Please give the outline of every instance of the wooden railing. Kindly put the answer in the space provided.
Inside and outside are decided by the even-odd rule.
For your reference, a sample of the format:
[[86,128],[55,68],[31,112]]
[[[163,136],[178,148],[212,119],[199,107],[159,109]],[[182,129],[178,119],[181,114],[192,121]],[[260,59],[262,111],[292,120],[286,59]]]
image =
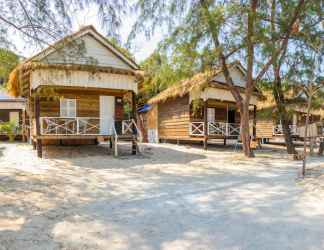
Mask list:
[[133,130],[134,128],[138,137],[138,139],[141,143],[143,140],[143,136],[141,131],[138,127],[135,120],[134,119],[131,119],[127,120],[123,120],[122,123],[122,134],[133,134],[134,132]]
[[240,124],[234,123],[215,122],[209,122],[208,125],[208,135],[213,135],[232,136],[239,136],[240,134]]
[[189,127],[189,134],[192,136],[203,136],[204,134],[204,122],[190,122]]
[[44,135],[100,135],[100,118],[90,117],[40,117],[41,134]]
[[[208,122],[207,133],[209,135],[230,136],[239,136],[240,134],[240,124],[233,123],[217,122]],[[204,122],[190,122],[189,129],[189,134],[192,136],[203,136],[204,134]]]
[[[117,134],[115,124],[116,121],[107,121],[109,128],[105,128],[108,131],[102,132],[100,125],[101,123],[101,119],[97,117],[40,117],[40,131],[41,135],[112,135]],[[133,120],[122,121],[122,129],[121,134],[133,134],[133,126],[135,123],[135,129],[138,131],[136,124]]]
[[[275,125],[273,128],[273,135],[283,135],[283,128],[281,124],[277,124],[279,125]],[[289,125],[289,128],[292,135],[296,135],[298,134],[297,131],[297,126],[295,125]]]

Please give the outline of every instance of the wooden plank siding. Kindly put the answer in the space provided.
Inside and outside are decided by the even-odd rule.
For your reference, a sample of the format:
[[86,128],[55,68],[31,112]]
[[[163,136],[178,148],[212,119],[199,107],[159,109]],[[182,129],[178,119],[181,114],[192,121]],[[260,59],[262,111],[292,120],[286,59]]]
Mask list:
[[168,138],[166,137],[174,138],[178,138],[189,137],[189,128],[190,116],[189,103],[189,99],[188,95],[180,98],[167,100],[166,102],[159,104],[158,109],[158,128],[159,138]]
[[[103,92],[97,91],[90,91],[79,89],[57,89],[58,97],[52,98],[41,98],[40,105],[40,117],[60,117],[60,98],[76,99],[77,111],[76,117],[100,117],[100,96],[103,95],[114,96],[119,98],[123,98],[123,93],[119,92],[119,93],[113,91],[111,92],[107,91]],[[123,108],[123,102],[115,102],[115,120],[122,120],[124,115]]]
[[272,138],[273,136],[273,121],[271,120],[257,120],[256,127],[256,137],[259,138]]

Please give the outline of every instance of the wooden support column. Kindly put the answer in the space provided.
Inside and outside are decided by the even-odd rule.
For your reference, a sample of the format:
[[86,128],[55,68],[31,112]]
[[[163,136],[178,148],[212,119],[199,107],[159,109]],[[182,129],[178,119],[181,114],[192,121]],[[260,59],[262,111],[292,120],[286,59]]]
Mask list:
[[208,128],[207,113],[208,107],[207,107],[208,102],[206,99],[204,102],[204,113],[203,111],[204,118],[203,116],[204,120],[204,150],[207,150],[208,134]]
[[22,110],[22,132],[21,130],[22,134],[22,142],[26,142],[27,141],[27,137],[26,122],[26,111],[24,110]]
[[35,119],[36,133],[36,140],[37,156],[40,158],[42,158],[42,140],[37,137],[40,136],[40,100],[39,96],[35,96],[34,105],[34,115]]
[[324,138],[321,138],[320,141],[319,149],[318,154],[320,156],[322,156],[324,151]]
[[[132,154],[135,155],[136,155],[137,151],[137,141],[136,143],[137,137],[137,132],[138,132],[134,123],[132,128],[133,130],[132,147]],[[132,119],[134,119],[134,122],[137,123],[136,114],[136,97],[134,92],[132,90]]]
[[253,107],[253,139],[256,139],[256,116],[257,108],[255,104]]

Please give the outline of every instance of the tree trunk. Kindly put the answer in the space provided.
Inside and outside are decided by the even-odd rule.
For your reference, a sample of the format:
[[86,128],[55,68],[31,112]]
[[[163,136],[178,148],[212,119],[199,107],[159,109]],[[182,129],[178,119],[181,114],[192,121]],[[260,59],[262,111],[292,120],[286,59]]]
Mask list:
[[273,93],[276,104],[278,111],[279,117],[282,124],[283,132],[285,140],[288,155],[289,154],[294,154],[296,153],[295,146],[294,146],[289,125],[289,117],[287,117],[287,111],[285,107],[285,101],[281,83],[281,79],[279,74],[279,70],[277,68],[277,74],[275,78],[274,83]]
[[322,156],[324,151],[324,140],[323,138],[320,142],[318,154],[320,156]]
[[244,106],[242,111],[241,112],[241,120],[240,118],[241,124],[241,135],[243,151],[245,156],[248,157],[254,157],[254,154],[252,150],[251,149],[250,144],[249,117],[249,108]]

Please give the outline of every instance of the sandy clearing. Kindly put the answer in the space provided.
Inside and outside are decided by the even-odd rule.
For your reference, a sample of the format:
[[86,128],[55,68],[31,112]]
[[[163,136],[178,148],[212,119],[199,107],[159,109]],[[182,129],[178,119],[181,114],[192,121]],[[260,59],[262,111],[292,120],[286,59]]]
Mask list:
[[[324,158],[311,158],[309,164],[311,176],[302,181],[296,180],[300,163],[289,160],[281,150],[263,150],[258,152],[255,159],[247,160],[231,149],[215,148],[205,152],[199,148],[168,144],[152,145],[141,145],[145,152],[140,156],[124,155],[118,160],[107,154],[107,149],[102,147],[60,148],[47,150],[45,159],[37,159],[34,152],[29,145],[1,143],[0,151],[0,249],[141,249],[145,250],[158,249],[272,249],[324,249],[324,193],[323,180]],[[128,148],[121,151],[129,152]]]

